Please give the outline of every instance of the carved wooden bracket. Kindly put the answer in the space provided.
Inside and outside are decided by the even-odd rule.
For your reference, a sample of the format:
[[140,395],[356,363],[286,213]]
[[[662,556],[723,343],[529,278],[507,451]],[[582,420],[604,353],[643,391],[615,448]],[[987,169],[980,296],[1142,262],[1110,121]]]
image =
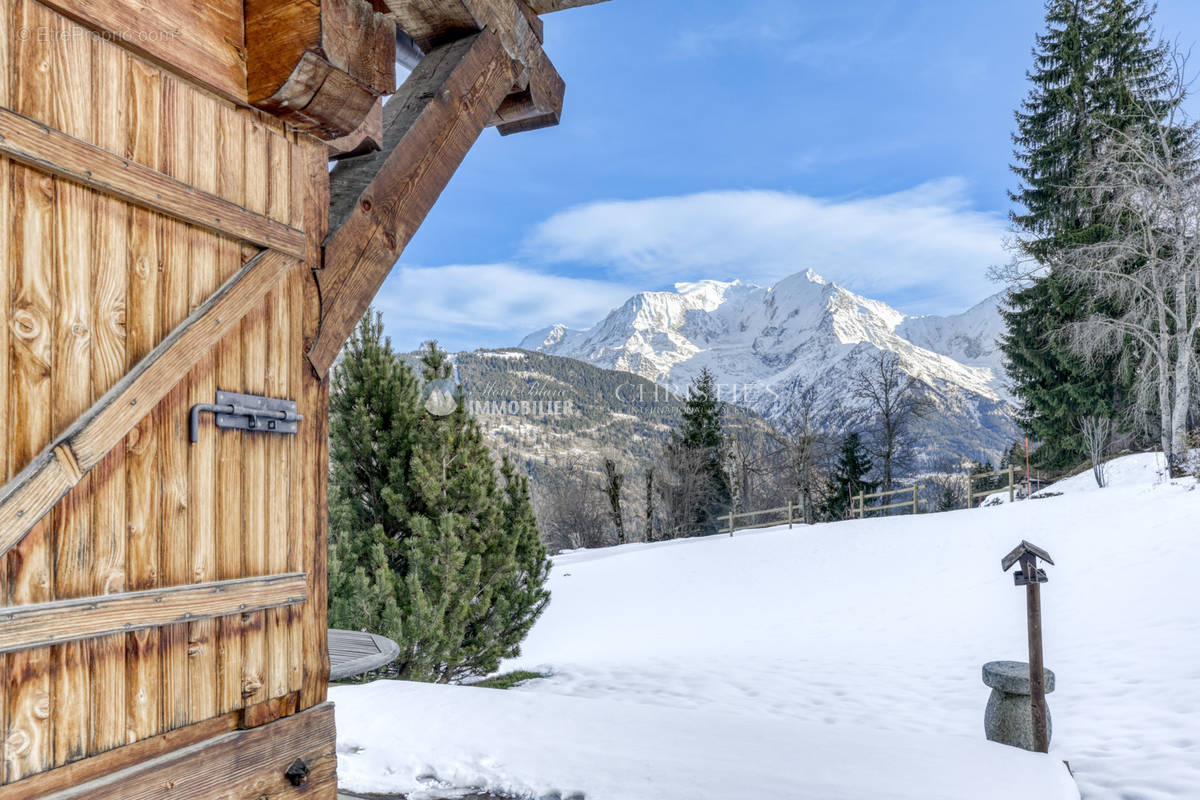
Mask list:
[[245,25],[248,96],[251,103],[294,126],[325,139],[334,139],[353,133],[367,117],[381,96],[395,91],[395,23],[364,0],[246,0]]

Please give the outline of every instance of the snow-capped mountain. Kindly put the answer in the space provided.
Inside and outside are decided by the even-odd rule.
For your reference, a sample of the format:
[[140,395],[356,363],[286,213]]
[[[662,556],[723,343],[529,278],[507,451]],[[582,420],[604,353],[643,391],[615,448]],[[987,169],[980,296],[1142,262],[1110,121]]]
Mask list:
[[1003,327],[996,295],[960,315],[910,317],[882,302],[859,296],[809,271],[786,278],[772,287],[710,280],[676,284],[676,291],[638,293],[592,328],[580,331],[557,325],[527,336],[519,346],[639,375],[680,392],[705,366],[716,376],[728,400],[746,405],[785,425],[805,387],[815,388],[820,413],[852,418],[856,407],[848,381],[880,351],[896,354],[903,370],[921,381],[940,412],[925,424],[928,455],[992,457],[1016,438],[997,339]]

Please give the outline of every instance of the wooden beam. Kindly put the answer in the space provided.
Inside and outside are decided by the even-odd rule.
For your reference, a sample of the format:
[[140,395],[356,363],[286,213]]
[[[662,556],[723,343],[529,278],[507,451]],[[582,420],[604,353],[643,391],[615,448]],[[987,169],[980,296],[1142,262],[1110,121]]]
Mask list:
[[531,7],[538,15],[543,14],[596,4],[603,2],[607,2],[607,0],[528,0]]
[[[228,733],[135,765],[92,781],[65,789],[42,800],[206,800],[217,797],[227,800],[282,800],[301,797],[332,798],[336,791],[336,763],[334,717],[332,703],[323,703],[310,709],[260,727]],[[306,782],[295,787],[284,774],[297,757],[304,761],[309,771]]]
[[543,51],[539,49],[531,56],[532,62],[527,68],[528,84],[527,89],[507,96],[490,124],[496,126],[500,134],[504,136],[558,125],[561,119],[565,92],[565,83]]
[[258,254],[180,324],[118,383],[0,490],[0,556],[8,552],[73,487],[154,408],[221,339],[283,279],[296,262],[276,251],[268,251]]
[[57,768],[33,775],[16,783],[0,786],[0,800],[27,800],[47,797],[58,791],[65,790],[172,752],[238,730],[240,712],[230,712],[217,717],[118,747]]
[[[500,113],[490,122],[504,135],[558,124],[561,115],[565,85],[542,48],[543,36],[542,23],[526,0],[386,0],[399,27],[426,50],[461,37],[469,19],[477,30],[490,29],[498,35],[505,50],[519,67],[514,77],[514,86]],[[414,35],[408,26],[415,25],[428,33]],[[419,18],[418,24],[411,21],[413,17]]]
[[240,240],[300,257],[304,256],[304,233],[289,226],[171,177],[157,170],[90,144],[0,105],[0,153],[22,163],[138,205]]
[[292,126],[327,139],[349,135],[358,128],[379,97],[395,91],[395,21],[377,11],[365,0],[247,0],[245,8],[249,99],[252,104],[287,121]]
[[306,577],[304,573],[289,573],[260,577],[242,578],[9,607],[0,610],[0,652],[10,652],[71,642],[179,623],[190,623],[234,614],[247,613],[304,602],[306,595]]
[[344,342],[420,224],[511,87],[514,69],[496,34],[487,30],[430,52],[384,109],[384,144],[381,152],[342,161],[331,175],[330,235],[326,241],[324,268],[317,273],[321,294],[321,326],[308,358],[319,376],[324,377]]
[[399,29],[409,36],[426,54],[443,45],[468,36],[478,31],[481,27],[464,0],[386,0],[386,4]]

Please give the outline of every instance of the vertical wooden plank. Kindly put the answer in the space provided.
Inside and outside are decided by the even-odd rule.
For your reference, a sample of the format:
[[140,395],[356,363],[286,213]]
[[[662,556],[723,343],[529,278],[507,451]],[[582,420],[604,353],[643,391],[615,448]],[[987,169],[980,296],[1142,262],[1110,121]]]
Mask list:
[[[303,458],[306,451],[304,436],[295,436],[290,444],[288,488],[289,492],[288,508],[287,571],[304,571],[304,505],[312,499],[303,495]],[[287,283],[289,324],[288,353],[290,367],[288,396],[296,398],[299,404],[303,399],[302,374],[307,368],[302,324],[304,280],[312,272],[307,264],[298,264]],[[303,633],[304,613],[302,608],[290,606],[287,608],[289,636],[288,691],[293,692],[303,689]],[[292,161],[290,170],[292,182],[290,224],[304,230],[306,185],[308,178],[308,164],[303,147],[292,137]]]
[[[0,157],[0,306],[6,314],[9,307],[9,275],[13,268],[9,243],[14,233],[11,223],[13,210],[10,200],[10,183],[12,178],[8,159]],[[12,0],[0,0],[0,105],[11,106],[10,84],[16,74],[13,63],[10,37],[14,28]],[[9,324],[0,325],[0,403],[0,443],[6,443],[10,440],[9,391]],[[0,684],[0,757],[0,786],[6,782],[6,756],[3,750],[8,737],[8,686],[9,664],[7,655],[0,655]],[[0,606],[9,605],[8,558],[0,556]],[[10,468],[8,444],[0,444],[0,473],[7,482],[15,472]]]
[[[8,311],[10,260],[9,243],[12,233],[9,226],[12,213],[10,202],[10,161],[0,157],[0,296],[3,300],[2,310]],[[8,414],[7,399],[9,395],[9,356],[8,325],[0,325],[0,398],[5,399],[5,404],[0,410],[0,443],[9,441],[10,421]],[[8,725],[7,680],[0,679],[0,749],[7,738]],[[8,571],[6,558],[0,558],[0,606],[7,606],[9,602]],[[12,477],[9,467],[8,446],[0,446],[0,473],[6,482]],[[0,655],[0,676],[8,675],[8,664],[7,655]],[[9,23],[6,0],[0,0],[0,8],[5,9],[5,16],[0,21],[0,26],[5,26]],[[0,786],[5,782],[5,758],[0,758]],[[0,87],[0,98],[4,97],[4,89]],[[0,40],[5,36],[4,30],[0,30]],[[6,78],[0,78],[0,84],[6,83]]]
[[[308,599],[302,608],[302,627],[304,676],[300,707],[307,708],[323,701],[327,694],[329,666],[326,642],[327,614],[327,490],[328,468],[328,382],[320,380],[304,360],[303,368],[297,374],[302,390],[299,406],[313,424],[301,429],[302,457],[303,532],[301,556],[308,579]],[[306,353],[315,337],[320,319],[320,298],[311,270],[319,268],[321,261],[321,245],[327,232],[329,199],[328,173],[322,146],[306,138],[303,151],[304,193],[300,200],[307,240],[306,270],[302,272],[302,313],[298,320]]]
[[[187,446],[189,460],[188,491],[189,495],[188,516],[191,569],[188,579],[193,582],[207,582],[216,579],[216,469],[217,434],[213,425],[201,425],[199,442]],[[215,716],[217,711],[216,621],[208,620],[189,625],[190,721],[195,722]],[[217,192],[217,105],[207,97],[194,92],[191,103],[191,184],[209,192]],[[216,234],[193,227],[190,232],[189,311],[196,309],[213,294],[220,284]],[[192,369],[187,406],[214,402],[216,387],[216,354],[208,354]]]
[[[8,417],[23,423],[13,427],[8,441],[10,471],[19,472],[50,439],[54,329],[54,227],[55,183],[51,177],[14,165],[12,187],[13,238],[11,242],[9,312],[11,357]],[[8,729],[5,737],[6,781],[12,782],[50,767],[53,761],[51,649],[42,648],[10,654],[7,660]],[[21,604],[53,599],[52,528],[49,518],[41,521],[7,557],[10,603]],[[12,102],[25,113],[42,120],[50,119],[53,87],[50,49],[31,40],[21,43],[15,63]],[[31,31],[50,22],[52,15],[28,0],[21,0],[13,23]]]
[[[230,579],[245,576],[242,549],[242,435],[235,431],[218,432],[217,477],[220,494],[217,516],[217,579]],[[221,108],[218,130],[219,143],[218,188],[221,196],[245,204],[245,126],[243,118],[231,109]],[[242,707],[242,628],[240,615],[223,617],[219,623],[220,652],[218,666],[219,708],[224,712]],[[241,330],[236,328],[219,345],[216,355],[217,388],[233,391],[242,391]],[[241,266],[240,245],[224,238],[220,243],[218,255],[222,280]]]
[[[169,392],[156,409],[158,428],[159,481],[161,488],[161,562],[163,585],[181,585],[190,582],[190,561],[188,527],[188,481],[187,422],[188,381],[184,380]],[[158,340],[164,338],[188,313],[189,289],[189,254],[190,238],[187,225],[163,218],[160,222],[160,249],[162,264],[160,287]],[[189,723],[191,710],[188,665],[188,624],[165,626],[161,633],[161,684],[164,730],[171,730]],[[190,155],[191,92],[176,80],[164,76],[160,128],[162,137],[161,170],[185,180],[190,179]]]
[[[267,575],[267,443],[261,435],[243,435],[243,558],[246,571],[251,575]],[[266,611],[243,615],[244,645],[242,690],[245,703],[249,704],[267,699],[269,658],[268,652]],[[266,327],[267,317],[264,304],[244,318],[241,325],[242,345],[243,384],[248,393],[264,394],[267,356]]]
[[[9,419],[22,419],[21,426],[14,426],[9,443],[9,461],[18,472],[50,440],[52,389],[50,378],[53,355],[53,254],[48,242],[53,242],[54,181],[49,177],[21,167],[14,167],[13,195],[15,236],[9,313],[12,324]],[[9,782],[49,767],[53,752],[51,721],[50,648],[43,648],[11,654],[8,659],[9,727],[6,743]],[[43,520],[10,552],[8,561],[11,603],[20,604],[49,601],[53,596],[51,521]]]
[[[267,436],[264,442],[267,462],[266,480],[268,504],[267,519],[267,571],[273,574],[284,571],[287,563],[287,540],[292,534],[288,526],[288,463],[292,437]],[[289,327],[286,282],[267,297],[267,367],[265,393],[274,397],[288,396],[290,374],[288,352]],[[274,132],[268,139],[268,215],[277,220],[290,220],[291,172],[291,144],[285,137]],[[273,609],[267,612],[268,668],[268,697],[278,697],[288,692],[287,670],[290,659],[288,609]]]
[[[158,476],[157,432],[159,421],[156,413],[146,417],[126,438],[126,493],[128,534],[126,567],[127,585],[130,590],[152,589],[160,584],[160,561],[161,503]],[[127,364],[133,365],[153,349],[162,326],[158,320],[160,258],[157,216],[146,210],[130,206],[126,263],[128,286],[127,329]],[[146,630],[126,635],[126,742],[152,737],[161,731],[162,714],[159,630]],[[130,59],[128,86],[129,121],[126,154],[142,164],[161,164],[159,129],[162,95],[160,72],[135,59]]]
[[[77,184],[56,179],[55,233],[56,303],[55,340],[52,373],[52,435],[58,436],[90,405],[92,383],[91,362],[92,306],[93,193]],[[91,142],[94,132],[91,97],[93,37],[69,35],[76,27],[59,18],[50,23],[68,36],[49,42],[53,102],[48,123],[74,137]],[[88,667],[89,643],[75,642],[53,647],[54,739],[54,765],[61,765],[88,755],[91,723],[91,676]],[[86,596],[90,592],[92,477],[89,473],[50,514],[54,528],[55,596],[61,598]]]
[[[246,573],[252,575],[266,574],[267,560],[266,532],[267,508],[265,501],[267,460],[264,437],[242,435],[243,562]],[[265,611],[242,616],[243,634],[242,693],[245,704],[267,700],[267,627]],[[242,368],[242,385],[247,393],[264,393],[266,388],[267,351],[265,333],[266,310],[260,306],[241,322]],[[245,149],[245,184],[247,208],[265,214],[268,208],[268,132],[259,122],[250,122],[246,130]]]
[[[97,399],[120,380],[127,369],[126,336],[128,206],[113,198],[97,194],[95,201],[94,242],[92,269],[94,277],[91,400]],[[99,595],[126,590],[126,490],[125,447],[116,447],[97,465],[92,474],[92,549],[93,561],[90,594]],[[90,643],[91,709],[92,725],[88,752],[95,754],[123,744],[126,730],[125,659],[125,635],[102,637]],[[125,153],[127,136],[128,66],[123,50],[105,43],[96,43],[93,50],[94,101],[93,106],[95,143],[114,153]]]

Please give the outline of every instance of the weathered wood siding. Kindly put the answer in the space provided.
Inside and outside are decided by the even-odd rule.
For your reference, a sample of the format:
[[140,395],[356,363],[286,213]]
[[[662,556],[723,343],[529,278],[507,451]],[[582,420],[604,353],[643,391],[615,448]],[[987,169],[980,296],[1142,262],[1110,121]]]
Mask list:
[[[315,379],[304,358],[319,313],[310,268],[317,265],[326,209],[324,144],[285,132],[277,122],[194,88],[130,49],[88,34],[87,30],[32,0],[0,0],[0,114],[13,112],[139,166],[157,171],[190,187],[294,229],[306,255],[124,438],[0,562],[0,607],[302,571],[308,578],[306,603],[0,654],[0,729],[3,745],[0,784],[10,784],[66,764],[277,698],[295,695],[298,711],[324,701],[326,679],[324,558],[325,386]],[[130,199],[127,192],[104,190],[89,168],[85,175],[6,150],[0,138],[0,453],[0,472],[10,481],[260,250],[226,220],[197,225],[168,212],[170,198]],[[188,443],[188,410],[196,403],[212,403],[217,388],[296,399],[305,418],[296,437],[216,430],[206,414],[197,444]]]

